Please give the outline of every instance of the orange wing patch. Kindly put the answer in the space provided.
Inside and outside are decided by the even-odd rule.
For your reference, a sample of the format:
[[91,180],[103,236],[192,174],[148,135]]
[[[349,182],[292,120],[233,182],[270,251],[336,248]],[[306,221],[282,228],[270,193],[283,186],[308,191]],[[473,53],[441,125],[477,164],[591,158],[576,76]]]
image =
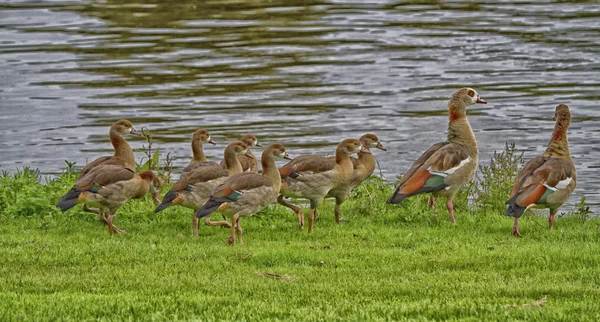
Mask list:
[[518,206],[519,205],[523,207],[526,207],[530,205],[535,204],[540,200],[548,188],[542,184],[541,184],[537,186],[530,192],[526,192],[521,196],[517,199]]
[[398,192],[401,194],[410,194],[422,188],[425,184],[431,175],[429,171],[425,169],[419,169],[405,182],[403,188]]

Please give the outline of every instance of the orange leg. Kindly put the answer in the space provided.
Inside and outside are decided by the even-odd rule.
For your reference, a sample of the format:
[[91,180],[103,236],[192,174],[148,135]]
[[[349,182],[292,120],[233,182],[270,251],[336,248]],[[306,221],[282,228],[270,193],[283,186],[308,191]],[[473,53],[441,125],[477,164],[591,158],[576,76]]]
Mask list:
[[237,231],[237,227],[239,216],[237,213],[232,216],[232,233],[228,239],[228,244],[230,245],[234,245],[235,241],[235,236]]
[[513,230],[512,235],[516,237],[522,237],[519,231],[518,226],[518,218],[514,218]]
[[555,218],[555,215],[558,211],[558,209],[554,210],[551,209],[550,211],[549,222],[549,229],[552,229],[553,227],[554,222]]
[[108,208],[105,213],[107,214],[106,215],[106,223],[108,227],[109,234],[111,235],[115,233],[113,224],[112,223],[112,216],[110,213],[106,213],[107,212],[109,212]]
[[298,217],[299,228],[302,229],[304,228],[304,215],[301,207],[293,203],[289,202],[285,200],[283,195],[279,195],[277,199],[277,202],[282,205],[292,210]]
[[434,197],[433,196],[429,196],[428,203],[429,206],[432,207],[436,205],[436,201]]
[[314,221],[315,219],[315,214],[316,208],[311,208],[310,212],[309,213],[309,225],[308,232],[311,233],[313,232]]
[[193,236],[198,236],[198,234],[199,218],[197,216],[193,215]]
[[337,224],[339,224],[341,220],[340,207],[341,205],[336,202],[335,209],[335,220]]
[[219,221],[212,221],[210,220],[210,216],[207,216],[205,219],[205,224],[209,226],[220,226],[224,228],[231,228],[232,226],[229,222],[225,220]]
[[243,235],[243,230],[240,225],[241,217],[238,217],[236,224],[236,232],[239,244],[243,244],[242,233]]
[[455,219],[454,215],[453,204],[451,199],[448,199],[446,203],[450,217],[451,223],[455,224]]

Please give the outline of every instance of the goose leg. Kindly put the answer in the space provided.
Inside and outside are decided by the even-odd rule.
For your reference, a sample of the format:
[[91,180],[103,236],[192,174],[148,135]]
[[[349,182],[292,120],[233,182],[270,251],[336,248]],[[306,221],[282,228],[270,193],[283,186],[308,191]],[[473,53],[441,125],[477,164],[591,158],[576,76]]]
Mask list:
[[243,235],[243,230],[240,225],[241,217],[238,217],[236,224],[236,232],[238,241],[240,245],[243,244],[242,233]]
[[454,215],[453,204],[451,199],[448,199],[446,203],[450,217],[451,223],[455,224],[455,219]]
[[[98,219],[103,223],[106,225],[108,225],[107,219],[106,216],[106,209],[99,209],[97,213],[98,215]],[[85,208],[84,211],[87,211]],[[87,209],[89,209],[88,207]]]
[[231,220],[232,226],[232,233],[228,239],[228,244],[230,245],[234,245],[235,241],[235,237],[237,230],[236,226],[237,227],[239,215],[237,213],[232,216],[232,222]]
[[345,197],[343,198],[336,197],[336,204],[334,209],[335,213],[335,219],[338,224],[342,221],[344,221],[344,218],[341,218],[341,206],[345,200]]
[[518,226],[518,218],[514,218],[513,230],[512,235],[516,237],[522,237],[519,231]]
[[341,219],[340,216],[340,204],[336,202],[335,208],[334,212],[335,210],[335,220],[337,224],[339,224]]
[[86,205],[85,204],[82,206],[82,210],[87,211],[85,212],[95,213],[100,215],[101,211],[101,209],[95,208],[90,208]]
[[113,224],[113,220],[114,212],[109,209],[107,209],[107,217],[109,220],[112,227],[112,229],[113,233],[118,234],[123,234],[127,233],[127,230],[120,229],[116,226]]
[[549,221],[549,229],[552,229],[554,223],[555,217],[555,215],[558,211],[558,209],[551,209],[550,211],[550,215],[548,219]]
[[431,208],[432,207],[436,205],[436,201],[434,197],[433,196],[429,196],[428,204]]
[[193,236],[197,237],[198,236],[199,222],[199,218],[195,215],[193,215],[193,226],[192,224],[193,230]]
[[205,217],[205,224],[209,226],[220,226],[224,228],[231,228],[232,226],[229,222],[225,220],[219,221],[212,221],[210,220],[210,216],[206,216],[208,217]]
[[110,210],[106,209],[104,213],[105,213],[105,218],[106,222],[105,222],[108,227],[109,234],[111,235],[115,233],[113,224],[112,223],[112,215],[110,214]]
[[277,202],[282,205],[290,209],[296,214],[298,218],[299,228],[302,229],[304,228],[304,217],[303,212],[301,207],[293,203],[289,202],[285,200],[283,195],[279,195],[277,198]]
[[308,232],[311,233],[313,232],[314,221],[315,219],[315,214],[316,208],[311,208],[310,212],[309,213],[309,225]]

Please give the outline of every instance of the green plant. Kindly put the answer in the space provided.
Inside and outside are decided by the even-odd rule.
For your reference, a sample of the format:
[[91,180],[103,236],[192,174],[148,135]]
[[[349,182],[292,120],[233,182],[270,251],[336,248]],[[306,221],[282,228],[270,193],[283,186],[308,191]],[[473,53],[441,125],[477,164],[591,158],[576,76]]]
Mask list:
[[476,178],[478,179],[465,189],[465,192],[469,193],[468,198],[472,201],[472,205],[483,209],[486,214],[502,213],[506,207],[505,203],[509,198],[510,192],[517,177],[519,168],[523,166],[523,152],[518,152],[514,143],[506,143],[503,151],[499,152],[495,151],[488,165],[480,165],[478,171]]
[[142,133],[148,144],[147,146],[143,145],[141,150],[145,155],[146,157],[141,159],[139,163],[137,163],[136,170],[137,172],[141,172],[147,170],[155,170],[159,163],[159,151],[158,147],[154,152],[152,147],[154,140],[151,131],[146,127],[142,127]]
[[581,196],[580,200],[576,206],[576,210],[571,213],[571,215],[579,219],[583,222],[589,221],[592,216],[595,213],[589,209],[591,208],[587,205],[585,196]]

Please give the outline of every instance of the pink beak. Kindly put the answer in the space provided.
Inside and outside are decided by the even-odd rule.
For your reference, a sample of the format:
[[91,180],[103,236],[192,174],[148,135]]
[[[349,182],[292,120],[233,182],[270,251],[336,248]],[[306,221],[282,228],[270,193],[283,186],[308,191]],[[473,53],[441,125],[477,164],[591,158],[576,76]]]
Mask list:
[[476,102],[476,103],[481,104],[487,104],[487,101],[486,101],[482,99],[478,96]]

